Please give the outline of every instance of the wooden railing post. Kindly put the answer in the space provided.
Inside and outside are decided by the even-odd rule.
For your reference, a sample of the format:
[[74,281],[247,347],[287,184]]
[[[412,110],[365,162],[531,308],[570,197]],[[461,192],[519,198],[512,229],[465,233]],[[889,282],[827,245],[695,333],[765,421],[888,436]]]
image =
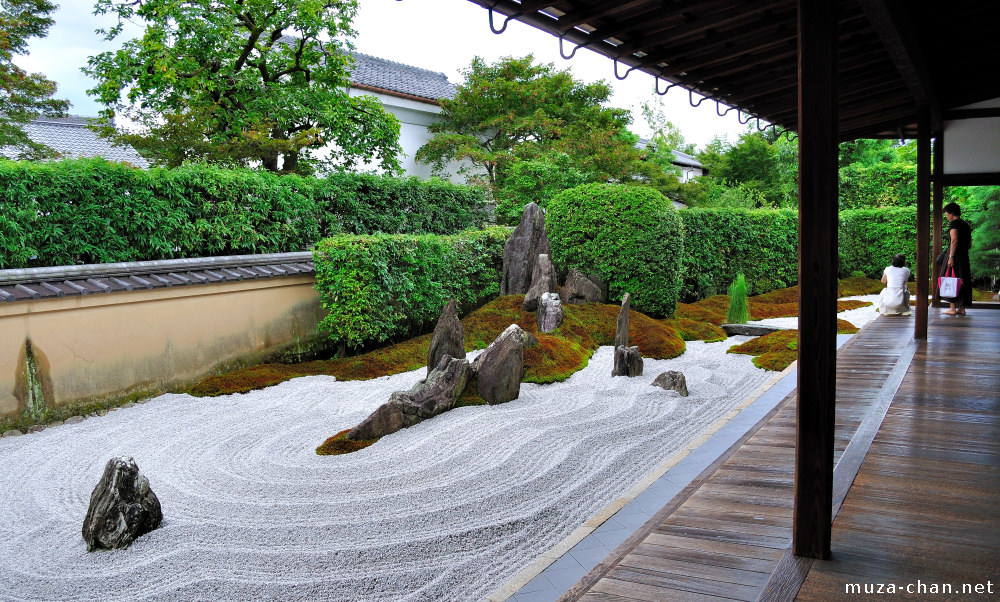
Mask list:
[[929,228],[931,153],[931,111],[927,105],[920,105],[918,109],[917,184],[917,230],[916,253],[916,296],[914,334],[914,339],[927,339],[928,307],[927,302],[929,289],[928,284],[930,276],[929,269]]
[[836,370],[836,332],[838,199],[837,25],[836,2],[816,2],[812,0],[798,0],[798,55],[799,209],[799,275],[800,295],[795,489],[792,550],[795,555],[829,559],[831,536]]

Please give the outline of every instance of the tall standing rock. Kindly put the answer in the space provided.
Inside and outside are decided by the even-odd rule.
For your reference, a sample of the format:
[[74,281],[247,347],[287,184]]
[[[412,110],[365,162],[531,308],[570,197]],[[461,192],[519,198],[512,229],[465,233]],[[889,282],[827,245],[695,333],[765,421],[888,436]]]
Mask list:
[[99,548],[113,549],[127,547],[137,538],[157,528],[163,519],[159,500],[150,488],[147,478],[141,474],[132,457],[111,458],[107,464],[101,479],[91,494],[90,503],[82,528],[82,534],[89,552]]
[[623,299],[619,316],[618,316],[616,332],[614,345],[616,348],[622,346],[628,347],[629,337],[629,322],[630,300],[630,293],[625,293]]
[[466,359],[454,359],[445,354],[427,377],[416,384],[408,391],[397,391],[391,395],[389,401],[382,405],[346,435],[346,439],[356,441],[376,439],[413,425],[453,408],[471,376],[470,364]]
[[643,372],[643,360],[637,346],[617,346],[614,352],[614,363],[612,376],[625,376],[630,377],[641,376]]
[[500,290],[502,295],[526,293],[530,287],[534,262],[539,254],[550,254],[550,247],[545,230],[544,214],[538,205],[533,202],[526,206],[519,224],[506,243],[503,258],[503,269]]
[[458,317],[456,302],[453,297],[444,308],[438,320],[432,336],[427,358],[427,371],[428,375],[437,366],[443,356],[447,355],[453,358],[462,359],[466,356],[464,348],[464,329]]
[[503,403],[516,399],[519,395],[521,380],[523,376],[523,349],[525,342],[524,332],[517,324],[512,324],[503,332],[473,362],[472,368],[476,375],[478,390],[483,399],[491,405]]
[[522,306],[523,310],[529,312],[537,310],[540,297],[546,293],[556,293],[558,288],[557,285],[557,278],[554,266],[548,254],[541,254],[537,256],[532,273],[531,284],[525,296]]

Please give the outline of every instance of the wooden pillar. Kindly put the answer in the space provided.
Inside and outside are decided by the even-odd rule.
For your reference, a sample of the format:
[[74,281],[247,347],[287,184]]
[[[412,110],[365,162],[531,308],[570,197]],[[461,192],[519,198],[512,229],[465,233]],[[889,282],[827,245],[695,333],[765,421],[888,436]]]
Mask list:
[[793,554],[825,559],[830,557],[836,378],[836,332],[838,196],[837,25],[836,2],[817,2],[813,0],[798,0],[798,122],[799,144],[799,322],[796,456],[793,522]]
[[929,268],[929,258],[930,246],[929,229],[931,149],[931,111],[927,105],[918,106],[917,193],[916,287],[916,296],[914,334],[914,339],[927,339],[928,311],[927,301],[929,289],[928,282],[930,277]]
[[931,287],[933,294],[933,307],[940,307],[944,305],[940,300],[937,283],[939,275],[939,270],[935,260],[942,251],[943,199],[943,154],[944,150],[943,137],[943,131],[939,131],[935,136],[933,147],[933,205],[931,213],[932,219],[932,270]]

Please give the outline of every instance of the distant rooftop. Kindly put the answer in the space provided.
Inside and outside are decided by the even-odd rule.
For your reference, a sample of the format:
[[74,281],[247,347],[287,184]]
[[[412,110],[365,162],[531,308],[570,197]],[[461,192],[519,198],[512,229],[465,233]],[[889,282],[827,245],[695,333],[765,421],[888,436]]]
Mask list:
[[[141,168],[148,168],[150,163],[129,146],[116,146],[106,139],[100,138],[86,126],[91,118],[80,116],[68,116],[62,118],[40,117],[23,126],[25,132],[33,141],[49,146],[66,158],[84,158],[101,157],[111,161],[126,162]],[[0,147],[0,156],[12,159],[16,158],[18,153],[14,147]]]
[[457,87],[449,81],[444,73],[415,67],[360,53],[352,53],[355,63],[351,69],[351,82],[360,85],[436,101],[440,98],[453,98]]

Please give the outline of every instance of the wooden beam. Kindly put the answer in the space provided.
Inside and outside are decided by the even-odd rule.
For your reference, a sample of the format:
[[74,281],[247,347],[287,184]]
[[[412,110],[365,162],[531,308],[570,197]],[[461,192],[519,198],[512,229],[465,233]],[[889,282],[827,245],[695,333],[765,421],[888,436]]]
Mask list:
[[920,105],[917,110],[918,135],[917,156],[917,229],[916,252],[916,294],[914,339],[927,339],[928,313],[927,301],[928,295],[928,280],[930,276],[928,268],[929,238],[930,183],[931,163],[931,111],[928,105]]
[[940,178],[944,186],[993,186],[1000,185],[1000,172],[991,172],[987,173],[964,173],[942,174]]
[[874,28],[886,51],[897,68],[917,104],[924,104],[928,106],[935,127],[941,126],[942,112],[923,56],[920,50],[917,37],[899,2],[893,2],[891,7],[889,0],[859,0],[860,5]]
[[831,536],[836,379],[836,306],[838,267],[837,240],[838,202],[837,34],[836,3],[798,0],[799,147],[799,320],[796,455],[792,552],[798,556],[829,559],[831,551]]
[[956,120],[1000,117],[1000,107],[993,107],[991,108],[969,109],[957,109],[945,111],[944,116],[944,120]]
[[942,219],[944,186],[941,177],[943,170],[943,158],[944,148],[942,131],[938,131],[935,136],[933,147],[933,205],[931,213],[933,221],[932,232],[932,252],[931,256],[934,260],[932,264],[932,272],[931,285],[934,307],[940,307],[944,304],[940,301],[937,280],[940,274],[936,260],[937,256],[942,252]]

